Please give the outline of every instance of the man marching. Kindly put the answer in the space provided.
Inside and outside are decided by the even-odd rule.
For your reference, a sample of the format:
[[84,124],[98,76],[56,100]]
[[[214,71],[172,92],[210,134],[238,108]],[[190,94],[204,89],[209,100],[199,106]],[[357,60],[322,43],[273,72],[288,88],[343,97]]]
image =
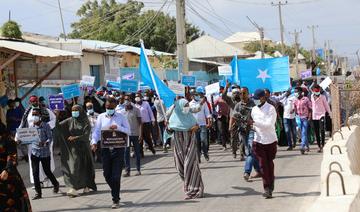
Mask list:
[[[111,189],[112,198],[113,202],[112,207],[114,209],[119,208],[120,194],[120,190],[121,174],[124,164],[124,156],[125,148],[103,148],[101,152],[102,158],[103,170],[103,174],[107,183]],[[97,147],[97,143],[101,138],[101,130],[108,130],[119,131],[126,134],[128,136],[130,133],[130,127],[128,122],[122,114],[115,112],[115,109],[117,105],[117,99],[109,97],[106,101],[105,106],[106,112],[99,115],[97,120],[95,126],[92,137],[92,151],[96,151]]]

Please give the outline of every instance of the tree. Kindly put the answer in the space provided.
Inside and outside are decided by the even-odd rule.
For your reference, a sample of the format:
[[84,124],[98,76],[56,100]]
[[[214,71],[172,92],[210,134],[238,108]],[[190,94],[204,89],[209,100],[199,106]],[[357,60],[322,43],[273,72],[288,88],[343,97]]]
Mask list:
[[[96,0],[94,1],[86,1],[77,12],[77,14],[80,18],[80,20],[72,24],[73,31],[69,35],[70,38],[90,39],[99,40],[134,46],[139,46],[139,39],[143,39],[147,48],[152,48],[159,51],[172,52],[176,51],[176,19],[168,14],[152,10],[143,11],[144,7],[143,3],[138,1],[130,0],[126,3],[118,3],[114,0],[101,0],[101,2]],[[187,34],[187,38],[188,42],[198,38],[201,34],[199,28],[186,22]]]
[[22,33],[20,29],[20,26],[14,21],[9,21],[5,23],[4,23],[2,27],[1,28],[1,34],[2,36],[7,38],[22,39]]

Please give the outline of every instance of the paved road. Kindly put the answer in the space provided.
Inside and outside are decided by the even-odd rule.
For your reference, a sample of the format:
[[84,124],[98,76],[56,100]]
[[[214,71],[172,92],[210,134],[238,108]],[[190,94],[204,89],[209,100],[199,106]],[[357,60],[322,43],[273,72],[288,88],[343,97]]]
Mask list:
[[[250,182],[246,182],[242,179],[244,163],[233,159],[230,151],[223,152],[220,146],[212,145],[210,155],[210,161],[201,163],[201,167],[205,188],[205,198],[185,201],[182,191],[182,183],[175,169],[172,153],[164,154],[160,153],[155,156],[147,156],[142,167],[142,176],[136,177],[122,178],[121,199],[121,208],[117,211],[177,211],[181,212],[204,211],[224,212],[231,211],[273,212],[304,211],[320,195],[319,186],[321,155],[316,152],[315,148],[307,155],[301,156],[298,151],[287,152],[284,148],[279,148],[275,162],[276,172],[276,185],[273,199],[267,200],[262,198],[262,184],[260,179]],[[110,211],[111,199],[109,189],[104,180],[101,169],[96,169],[96,181],[98,185],[98,192],[72,199],[60,194],[51,194],[52,189],[44,189],[43,194],[44,199],[32,201],[33,211]],[[24,175],[29,175],[23,163],[20,167]],[[29,195],[33,195],[34,191],[29,187]],[[28,186],[28,177],[23,176]],[[66,192],[66,188],[62,186],[61,191]],[[62,177],[57,173],[62,184]]]

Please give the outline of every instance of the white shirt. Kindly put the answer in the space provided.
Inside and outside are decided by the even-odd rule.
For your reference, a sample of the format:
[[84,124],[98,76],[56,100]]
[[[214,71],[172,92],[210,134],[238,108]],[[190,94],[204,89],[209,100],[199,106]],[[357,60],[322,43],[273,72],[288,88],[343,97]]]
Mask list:
[[277,115],[275,108],[275,107],[266,102],[260,109],[258,106],[253,107],[252,111],[251,112],[251,116],[254,122],[253,126],[255,131],[254,141],[261,144],[269,144],[273,143],[277,141],[277,137],[275,129],[275,126]]
[[200,102],[198,102],[194,100],[192,100],[189,104],[190,108],[193,108],[195,110],[200,107],[200,111],[192,114],[194,115],[194,116],[197,121],[197,124],[200,126],[206,126],[206,120],[207,118],[211,118],[211,115],[208,107],[207,104],[200,105]]
[[288,97],[284,99],[283,99],[282,103],[284,106],[284,112],[283,117],[287,119],[293,119],[295,118],[294,103],[296,99],[294,96],[290,96]]
[[166,108],[162,100],[157,99],[154,101],[154,105],[157,112],[157,122],[161,122],[165,121],[165,116],[164,111],[166,111]]
[[129,124],[127,120],[122,114],[115,112],[114,116],[109,116],[105,113],[103,113],[98,116],[92,136],[91,144],[97,144],[97,143],[101,138],[101,130],[104,129],[110,129],[110,126],[115,125],[117,126],[117,130],[122,132],[128,135],[130,134],[130,128]]
[[141,113],[142,123],[147,123],[155,121],[155,120],[151,107],[148,102],[144,101],[143,101],[141,105],[137,104],[135,104],[136,108],[138,108],[139,109]]

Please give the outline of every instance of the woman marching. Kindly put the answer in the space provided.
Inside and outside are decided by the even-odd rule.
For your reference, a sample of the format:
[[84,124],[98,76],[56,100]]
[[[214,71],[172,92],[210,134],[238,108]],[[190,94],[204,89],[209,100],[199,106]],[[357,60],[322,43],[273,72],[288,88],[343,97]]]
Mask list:
[[169,122],[169,130],[173,132],[174,156],[176,168],[180,176],[184,183],[185,199],[203,198],[204,186],[202,180],[198,157],[197,149],[196,144],[196,135],[195,133],[199,127],[196,124],[196,120],[192,114],[190,113],[190,109],[188,101],[184,99],[180,99],[175,102],[175,107],[170,117]]
[[27,191],[25,187],[22,179],[16,167],[17,165],[17,158],[16,145],[15,141],[10,138],[10,132],[7,132],[6,127],[2,124],[0,119],[0,211],[9,211],[30,212],[32,211]]
[[62,136],[60,144],[61,148],[61,167],[65,183],[71,189],[67,192],[67,196],[74,197],[78,196],[77,190],[84,189],[84,193],[88,193],[90,188],[96,192],[97,188],[95,182],[95,174],[94,165],[91,153],[89,137],[91,129],[88,117],[80,105],[74,105],[72,108],[72,117],[71,117],[59,123],[57,120],[56,127],[59,133],[58,134]]

